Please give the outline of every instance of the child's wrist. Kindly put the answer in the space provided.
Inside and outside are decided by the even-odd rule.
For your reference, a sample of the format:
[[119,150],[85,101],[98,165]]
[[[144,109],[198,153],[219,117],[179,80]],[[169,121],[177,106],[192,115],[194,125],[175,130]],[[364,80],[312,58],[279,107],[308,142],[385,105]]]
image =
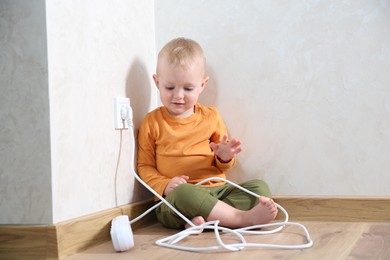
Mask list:
[[216,156],[217,160],[222,163],[228,163],[234,158],[227,159],[229,160],[224,160],[218,156]]

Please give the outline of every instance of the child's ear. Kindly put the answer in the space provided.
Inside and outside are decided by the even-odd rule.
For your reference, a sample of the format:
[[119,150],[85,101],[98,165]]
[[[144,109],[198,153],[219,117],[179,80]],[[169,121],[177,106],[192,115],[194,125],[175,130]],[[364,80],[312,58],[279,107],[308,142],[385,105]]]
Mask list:
[[204,89],[204,88],[207,84],[209,80],[209,78],[207,75],[202,81],[201,88]]
[[153,74],[153,79],[157,88],[159,87],[159,82],[157,74]]

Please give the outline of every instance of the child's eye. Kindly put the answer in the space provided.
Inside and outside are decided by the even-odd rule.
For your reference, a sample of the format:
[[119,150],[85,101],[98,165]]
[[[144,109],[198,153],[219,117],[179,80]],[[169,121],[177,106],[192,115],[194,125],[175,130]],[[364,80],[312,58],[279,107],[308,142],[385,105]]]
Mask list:
[[194,88],[190,87],[184,88],[186,91],[193,91]]
[[173,90],[175,88],[173,87],[164,87],[168,90]]

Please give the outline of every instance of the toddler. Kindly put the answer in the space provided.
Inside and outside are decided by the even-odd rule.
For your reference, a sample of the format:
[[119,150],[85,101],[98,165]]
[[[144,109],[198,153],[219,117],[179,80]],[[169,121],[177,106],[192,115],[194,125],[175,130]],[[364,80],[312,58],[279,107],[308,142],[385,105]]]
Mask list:
[[[184,38],[178,38],[170,41],[162,48],[158,56],[156,75],[152,76],[158,89],[163,106],[147,114],[140,127],[138,137],[138,173],[142,179],[196,225],[200,225],[208,221],[219,220],[222,227],[237,228],[268,223],[276,218],[277,208],[273,201],[267,184],[260,180],[250,180],[239,185],[261,196],[259,199],[233,186],[222,181],[210,181],[199,186],[194,186],[197,182],[212,177],[226,178],[225,172],[234,166],[237,154],[242,150],[240,140],[228,137],[226,126],[216,108],[203,106],[198,103],[199,96],[205,88],[209,79],[205,74],[206,60],[201,46],[193,40]],[[177,216],[167,205],[163,204],[156,209],[157,220],[163,225],[170,228],[189,228],[187,223]]]

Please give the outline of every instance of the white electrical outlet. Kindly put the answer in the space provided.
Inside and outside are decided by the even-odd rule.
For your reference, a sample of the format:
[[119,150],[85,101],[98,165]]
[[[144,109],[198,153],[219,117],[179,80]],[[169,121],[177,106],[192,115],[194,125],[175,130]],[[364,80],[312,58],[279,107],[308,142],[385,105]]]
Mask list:
[[[129,127],[128,123],[128,119],[132,120],[131,116],[132,116],[129,98],[123,97],[114,97],[113,103],[114,107],[114,128],[118,130],[124,129],[128,129]],[[127,118],[124,120],[125,119],[121,118],[125,116]]]

